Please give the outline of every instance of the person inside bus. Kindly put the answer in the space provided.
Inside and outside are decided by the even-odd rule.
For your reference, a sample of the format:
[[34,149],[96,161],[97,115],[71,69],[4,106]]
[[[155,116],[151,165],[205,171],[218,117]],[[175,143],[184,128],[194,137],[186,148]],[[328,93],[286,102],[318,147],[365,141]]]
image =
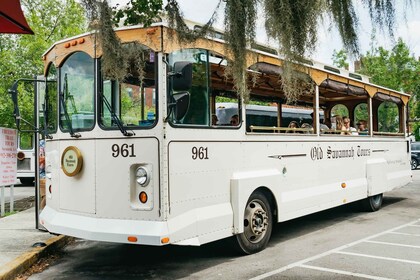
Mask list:
[[296,133],[298,132],[294,129],[299,128],[299,126],[297,122],[295,121],[291,121],[288,126],[288,128],[291,128],[291,130],[287,130],[286,133]]
[[[342,135],[345,135],[346,134],[344,126],[343,119],[341,116],[337,115],[333,118],[335,118],[335,130]],[[339,132],[342,131],[341,133]]]
[[350,122],[350,118],[346,116],[346,117],[343,118],[344,129],[347,133],[347,135],[358,135],[357,129],[356,129],[353,127],[351,127]]
[[367,121],[365,120],[361,120],[357,123],[358,129],[359,136],[360,135],[368,135],[369,133],[369,131],[367,127]]
[[230,125],[233,126],[238,126],[239,124],[239,116],[236,114],[232,116],[230,121]]
[[313,131],[313,127],[309,124],[307,123],[303,123],[301,126],[301,128],[307,129],[308,130],[304,130],[303,133],[305,134],[309,134]]
[[[324,123],[320,123],[320,131],[321,133],[325,133],[325,131],[329,130],[329,127],[325,124]],[[312,128],[314,125],[313,113],[310,114],[310,115],[312,119]]]
[[216,114],[212,114],[212,125],[214,126],[218,124],[218,118]]
[[331,120],[327,117],[324,116],[324,124],[327,128],[327,129],[331,128],[332,130],[332,124]]

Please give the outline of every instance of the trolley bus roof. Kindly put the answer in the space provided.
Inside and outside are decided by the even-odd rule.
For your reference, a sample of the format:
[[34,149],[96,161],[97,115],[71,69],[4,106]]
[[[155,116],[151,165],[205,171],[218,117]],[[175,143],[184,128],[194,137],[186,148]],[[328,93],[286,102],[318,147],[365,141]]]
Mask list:
[[[410,97],[410,94],[397,91],[370,83],[369,78],[367,76],[341,69],[312,60],[305,60],[301,65],[304,73],[310,77],[320,88],[325,93],[329,95],[325,98],[335,99],[340,97],[333,94],[336,92],[342,94],[344,92],[354,98],[365,98],[367,95],[384,100],[388,99],[398,103],[398,99],[406,105]],[[181,46],[178,42],[176,36],[176,32],[172,31],[164,22],[158,22],[149,27],[135,26],[124,27],[116,29],[118,36],[122,42],[138,41],[150,48],[151,50],[168,53],[184,48],[199,48],[208,49],[212,51],[216,54],[229,59],[229,55],[225,51],[224,42],[221,38],[221,32],[214,38],[202,38],[193,43],[187,43]],[[45,72],[50,62],[54,63],[56,67],[60,65],[68,54],[78,51],[84,51],[93,57],[101,57],[101,52],[96,43],[95,32],[90,32],[56,42],[42,55],[45,62]],[[249,52],[257,55],[248,55],[247,60],[247,64],[249,69],[255,70],[257,74],[264,74],[266,79],[276,79],[282,72],[282,67],[284,60],[279,56],[275,50],[266,45],[255,44]],[[199,25],[189,21],[191,27],[199,28]]]

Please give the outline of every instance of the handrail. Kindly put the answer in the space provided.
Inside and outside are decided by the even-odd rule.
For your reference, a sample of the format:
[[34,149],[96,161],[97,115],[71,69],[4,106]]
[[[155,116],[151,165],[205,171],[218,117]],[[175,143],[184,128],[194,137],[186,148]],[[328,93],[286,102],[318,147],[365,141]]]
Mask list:
[[273,127],[261,126],[256,126],[252,125],[250,126],[251,132],[254,132],[254,130],[259,130],[270,131],[280,133],[278,132],[286,131],[286,133],[305,132],[313,133],[314,129],[312,128],[297,128],[281,127],[271,126]]
[[396,132],[383,132],[373,131],[373,135],[388,136],[405,136],[405,134],[404,133]]
[[[314,129],[312,128],[291,128],[287,127],[267,126],[258,126],[250,125],[249,129],[250,127],[251,132],[262,131],[267,131],[277,133],[283,132],[287,134],[299,133],[300,132],[311,134],[314,134]],[[346,131],[334,129],[321,129],[321,134],[329,134],[349,136],[370,136],[366,134],[354,134],[353,135],[351,131]],[[386,136],[404,136],[404,133],[390,132],[381,132],[373,131],[373,135]],[[341,133],[346,132],[345,135]]]

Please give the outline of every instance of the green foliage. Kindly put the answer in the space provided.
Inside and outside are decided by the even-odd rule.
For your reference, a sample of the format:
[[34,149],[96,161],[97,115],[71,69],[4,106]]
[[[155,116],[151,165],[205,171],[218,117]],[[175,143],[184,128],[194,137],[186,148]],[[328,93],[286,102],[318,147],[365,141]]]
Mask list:
[[391,50],[387,50],[382,47],[376,48],[368,52],[361,59],[361,68],[360,73],[365,74],[370,76],[373,83],[396,90],[403,90],[403,91],[417,94],[418,89],[417,89],[420,84],[420,77],[418,74],[420,71],[420,64],[410,53],[408,46],[399,38],[396,44]]
[[378,131],[387,132],[399,132],[399,123],[398,106],[394,103],[388,102],[384,102],[379,106],[378,111]]
[[338,51],[334,50],[332,55],[333,65],[343,69],[349,69],[349,66],[347,54],[345,50],[342,50]]
[[368,110],[367,103],[361,103],[355,107],[354,111],[355,117],[354,115],[355,120],[355,124],[356,123],[361,120],[369,121]]
[[[14,120],[12,115],[13,107],[10,96],[7,92],[15,79],[22,78],[32,78],[36,75],[43,74],[43,62],[41,58],[43,53],[55,42],[67,37],[82,33],[85,29],[86,23],[83,10],[79,3],[74,0],[20,0],[29,24],[36,35],[0,35],[0,126],[10,127],[14,127]],[[27,112],[33,112],[33,100],[29,100],[29,96],[26,96],[20,105],[22,111]],[[22,91],[20,95],[26,95]]]
[[342,117],[349,116],[349,112],[347,107],[346,106],[341,104],[336,104],[331,110],[332,117],[333,116],[337,116],[337,115]]
[[121,19],[125,17],[124,24],[125,25],[137,24],[142,23],[148,26],[152,24],[162,11],[162,7],[163,3],[162,0],[130,0],[125,6],[118,10],[118,4],[113,9],[114,16],[114,20],[117,26]]

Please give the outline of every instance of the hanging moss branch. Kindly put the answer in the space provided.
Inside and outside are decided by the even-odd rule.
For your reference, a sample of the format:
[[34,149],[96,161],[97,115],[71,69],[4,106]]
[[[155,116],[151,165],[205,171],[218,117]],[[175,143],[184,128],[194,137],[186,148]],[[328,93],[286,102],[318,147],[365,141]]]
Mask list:
[[214,22],[217,18],[217,12],[222,1],[220,0],[214,12],[206,24],[199,29],[194,29],[192,30],[188,27],[183,18],[183,15],[176,0],[169,0],[167,6],[166,4],[165,10],[168,15],[168,23],[170,27],[177,31],[178,39],[180,43],[189,43],[193,42],[199,38],[202,38],[208,35],[211,35],[214,31],[212,26]]
[[144,67],[145,63],[144,56],[144,49],[138,42],[132,42],[123,44],[113,30],[113,13],[107,2],[108,1],[99,2],[92,0],[84,0],[87,5],[88,13],[91,17],[91,28],[97,30],[98,42],[102,50],[101,68],[104,78],[122,81],[133,73],[138,73],[141,82],[144,76]]
[[[362,0],[363,4],[368,7],[370,16],[374,27],[379,27],[380,30],[385,31],[385,27],[389,35],[393,38],[394,34],[393,29],[395,25],[395,0]],[[411,0],[408,1],[410,5],[411,4]]]
[[[168,13],[170,27],[177,31],[178,39],[181,43],[188,43],[210,34],[213,30],[211,26],[216,19],[217,11],[223,1],[225,5],[225,39],[227,43],[227,51],[232,58],[226,72],[233,80],[238,94],[247,100],[249,96],[248,80],[246,68],[247,46],[251,45],[254,40],[257,14],[256,10],[259,3],[263,6],[265,18],[265,25],[268,36],[277,40],[280,52],[285,60],[283,73],[281,77],[282,88],[289,103],[298,99],[300,95],[312,92],[310,83],[306,79],[297,74],[297,64],[312,53],[315,48],[318,38],[318,23],[325,15],[329,16],[340,33],[344,46],[350,55],[358,55],[359,47],[357,36],[358,19],[352,0],[219,0],[217,7],[211,18],[202,28],[190,30],[183,20],[183,15],[178,4],[178,0],[169,0],[164,10]],[[108,76],[121,78],[129,65],[122,49],[121,44],[112,31],[112,14],[106,2],[99,3],[94,0],[83,0],[90,13],[92,19],[97,18],[97,28],[104,53],[105,71]],[[126,24],[151,23],[150,19],[156,17],[162,6],[162,0],[130,0],[130,5],[114,13],[117,20],[127,16]],[[374,27],[385,28],[392,37],[395,17],[395,0],[362,0],[363,5],[368,8]],[[105,5],[98,13],[94,7]]]
[[239,95],[247,102],[249,98],[250,92],[247,81],[248,81],[246,60],[247,56],[247,46],[253,44],[255,37],[256,9],[257,5],[257,0],[231,0],[226,2],[225,13],[225,39],[227,43],[227,50],[231,57],[229,72],[234,82],[235,87]]
[[98,31],[98,38],[101,45],[102,51],[102,67],[103,75],[107,78],[109,78],[122,81],[126,76],[127,70],[127,60],[124,56],[124,51],[120,39],[116,35],[113,29],[112,15],[112,11],[106,2],[102,2],[104,3],[99,4],[100,12],[100,17],[101,19],[98,23],[97,29]]
[[266,16],[265,27],[269,36],[278,40],[280,53],[285,56],[281,86],[288,103],[293,103],[304,93],[308,91],[308,86],[307,81],[300,76],[296,74],[297,64],[305,58],[305,54],[312,52],[316,46],[318,31],[318,22],[322,7],[320,0],[314,0],[310,3],[306,0],[287,0],[283,1],[269,0],[264,0],[264,13]]
[[354,9],[352,0],[339,0],[341,1],[333,0],[327,0],[327,8],[330,12],[336,25],[342,39],[343,44],[346,50],[352,55],[358,55],[359,46],[357,33],[356,31],[358,27],[358,18],[356,14]]

